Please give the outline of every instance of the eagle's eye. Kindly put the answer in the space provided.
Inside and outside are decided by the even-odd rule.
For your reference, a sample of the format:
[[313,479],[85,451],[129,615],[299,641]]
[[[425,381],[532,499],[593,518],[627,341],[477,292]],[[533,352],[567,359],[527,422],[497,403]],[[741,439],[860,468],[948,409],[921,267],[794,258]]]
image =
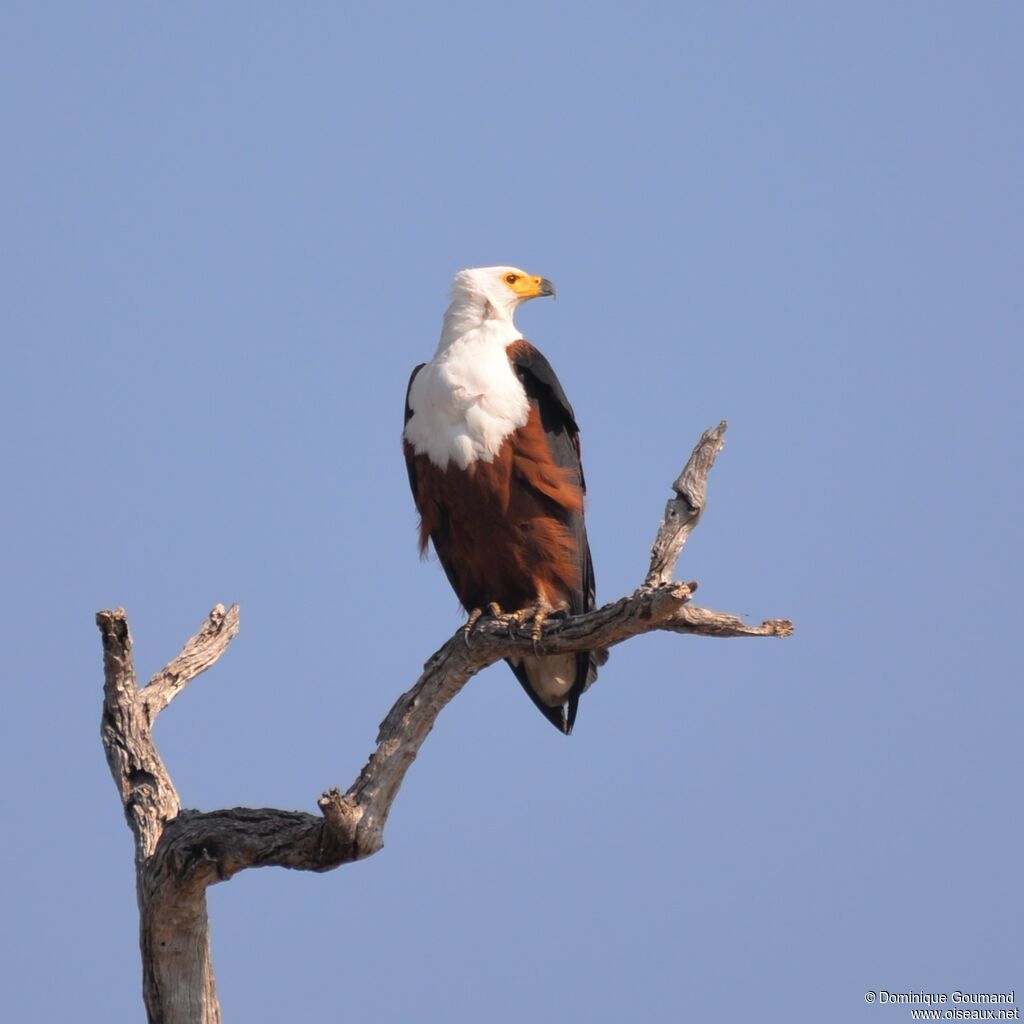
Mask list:
[[508,284],[511,285],[515,284],[518,279],[517,274],[511,273],[506,275],[505,279]]

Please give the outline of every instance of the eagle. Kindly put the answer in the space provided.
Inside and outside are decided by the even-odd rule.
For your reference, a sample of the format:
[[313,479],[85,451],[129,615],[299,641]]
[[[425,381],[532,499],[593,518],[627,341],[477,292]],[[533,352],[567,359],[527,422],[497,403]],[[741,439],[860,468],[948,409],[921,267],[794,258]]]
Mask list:
[[[556,293],[550,280],[505,266],[464,269],[455,276],[439,342],[433,359],[414,368],[407,389],[403,446],[411,488],[420,519],[419,546],[423,556],[429,539],[459,600],[469,616],[465,629],[466,639],[485,610],[517,627],[529,622],[535,645],[547,616],[583,614],[595,607],[594,571],[584,522],[585,483],[580,456],[579,432],[574,412],[550,363],[516,328],[513,317],[520,302]],[[526,654],[506,659],[514,674],[543,715],[566,736],[572,731],[580,698],[608,656],[604,649],[587,652],[551,655]]]

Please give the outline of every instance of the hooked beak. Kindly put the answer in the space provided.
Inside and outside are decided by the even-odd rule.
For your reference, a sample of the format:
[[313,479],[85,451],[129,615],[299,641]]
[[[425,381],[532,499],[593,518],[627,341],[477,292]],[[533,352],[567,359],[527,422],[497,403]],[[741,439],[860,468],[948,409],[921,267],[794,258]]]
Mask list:
[[505,279],[508,286],[516,295],[520,302],[542,296],[555,296],[555,287],[549,279],[530,275],[511,274]]

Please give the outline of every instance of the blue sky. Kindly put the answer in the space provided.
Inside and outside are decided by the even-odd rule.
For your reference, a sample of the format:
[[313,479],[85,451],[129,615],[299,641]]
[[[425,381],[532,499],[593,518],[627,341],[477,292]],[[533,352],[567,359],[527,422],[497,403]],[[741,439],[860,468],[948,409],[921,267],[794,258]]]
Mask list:
[[386,710],[461,620],[440,567],[416,559],[414,514],[398,443],[408,371],[433,353],[451,275],[462,266],[511,262],[553,279],[560,298],[523,309],[518,324],[555,366],[581,422],[599,599],[613,600],[638,584],[669,485],[702,429],[726,416],[731,428],[711,481],[709,510],[679,566],[709,607],[797,622],[787,642],[648,637],[616,649],[566,741],[542,720],[503,665],[479,675],[443,714],[397,800],[381,855],[325,876],[252,871],[210,891],[215,966],[226,1020],[430,1021],[905,1020],[906,1009],[864,1004],[865,990],[1021,990],[1021,662],[1014,624],[1020,564],[1024,13],[1016,3],[536,4],[6,5],[0,15],[2,464],[7,485],[3,535],[5,904],[17,943],[3,957],[10,1019],[104,1021],[141,1019],[131,844],[98,742],[102,666],[94,610],[125,605],[143,677],[169,660],[215,602],[241,602],[243,631],[226,656],[161,716],[156,737],[186,806],[313,808],[321,789],[354,779]]

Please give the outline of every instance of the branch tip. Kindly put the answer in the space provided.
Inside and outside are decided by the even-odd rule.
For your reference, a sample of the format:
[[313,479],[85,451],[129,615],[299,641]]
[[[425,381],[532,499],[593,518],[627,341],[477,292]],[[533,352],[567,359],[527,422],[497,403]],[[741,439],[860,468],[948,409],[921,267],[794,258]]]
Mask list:
[[153,717],[169,704],[188,683],[215,663],[224,652],[239,630],[240,606],[235,602],[226,611],[223,604],[218,603],[210,612],[196,634],[187,641],[179,654],[151,678],[144,690],[145,697]]
[[705,430],[679,475],[672,485],[675,497],[669,499],[652,548],[650,566],[644,583],[651,587],[670,581],[676,564],[689,535],[697,525],[705,508],[707,477],[718,454],[725,445],[723,436],[728,424],[723,419],[716,427]]

